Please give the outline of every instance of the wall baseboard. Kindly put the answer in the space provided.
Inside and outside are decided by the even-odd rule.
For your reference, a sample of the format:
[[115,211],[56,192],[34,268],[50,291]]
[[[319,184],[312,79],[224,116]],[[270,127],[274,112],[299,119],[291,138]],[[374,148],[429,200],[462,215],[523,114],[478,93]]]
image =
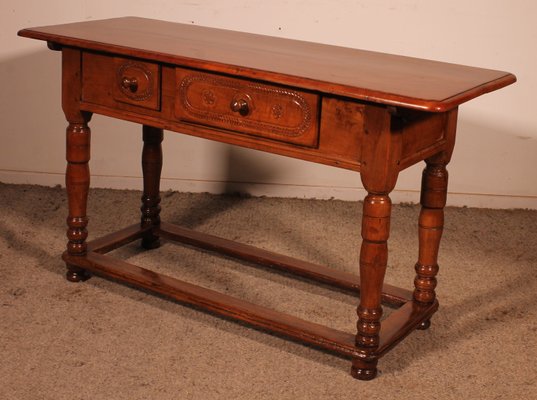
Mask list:
[[[231,182],[195,180],[162,177],[160,189],[196,193],[205,192],[217,194],[226,193],[240,193],[255,196],[294,198],[333,199],[348,201],[355,201],[363,199],[366,193],[364,189],[359,187],[349,187],[311,186],[271,183]],[[461,193],[450,192],[448,196],[448,206],[502,209],[537,209],[537,196],[524,196],[495,194]],[[15,184],[31,184],[47,186],[64,185],[64,174],[26,171],[0,170],[0,182]],[[141,177],[91,175],[91,186],[101,188],[141,190],[142,186]],[[419,192],[415,190],[401,190],[395,189],[390,196],[394,204],[401,203],[419,203]]]

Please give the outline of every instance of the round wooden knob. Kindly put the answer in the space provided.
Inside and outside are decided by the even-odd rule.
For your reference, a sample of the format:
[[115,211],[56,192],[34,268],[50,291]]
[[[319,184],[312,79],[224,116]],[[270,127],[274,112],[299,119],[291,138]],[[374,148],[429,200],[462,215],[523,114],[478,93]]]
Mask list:
[[235,112],[238,112],[240,115],[245,116],[249,114],[250,110],[250,109],[249,105],[247,101],[243,99],[236,99],[231,102],[231,110]]
[[129,90],[133,93],[135,93],[138,89],[138,82],[136,78],[133,78],[123,77],[121,83],[121,84],[124,89]]

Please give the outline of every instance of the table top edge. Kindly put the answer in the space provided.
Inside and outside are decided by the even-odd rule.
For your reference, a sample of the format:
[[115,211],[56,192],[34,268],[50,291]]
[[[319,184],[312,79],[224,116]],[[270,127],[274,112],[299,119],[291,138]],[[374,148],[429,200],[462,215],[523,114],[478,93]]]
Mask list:
[[[195,58],[132,47],[120,46],[114,44],[88,40],[47,32],[47,29],[64,26],[74,25],[82,23],[65,24],[22,29],[17,32],[18,36],[46,41],[51,45],[60,48],[64,46],[151,60],[164,63],[186,66],[225,74],[240,75],[248,78],[272,82],[314,91],[392,106],[414,109],[430,112],[443,112],[454,108],[463,103],[479,96],[499,89],[514,83],[517,79],[515,75],[504,71],[496,71],[473,67],[459,66],[478,70],[494,72],[494,78],[480,83],[480,84],[441,99],[433,99],[416,97],[367,88],[338,83],[296,75],[255,68],[247,65],[236,65],[199,58]],[[325,45],[254,34],[243,34],[299,43],[309,43],[316,45],[338,48],[338,46]],[[94,21],[98,22],[110,22],[118,20],[125,20],[158,21],[135,17],[123,17]],[[226,31],[216,28],[195,27],[214,31]],[[384,54],[398,58],[413,59],[409,57]],[[446,65],[450,64],[427,60],[421,60]],[[175,25],[186,26],[187,24],[172,23]],[[362,51],[366,53],[376,54],[374,52]],[[240,34],[243,32],[228,31]]]

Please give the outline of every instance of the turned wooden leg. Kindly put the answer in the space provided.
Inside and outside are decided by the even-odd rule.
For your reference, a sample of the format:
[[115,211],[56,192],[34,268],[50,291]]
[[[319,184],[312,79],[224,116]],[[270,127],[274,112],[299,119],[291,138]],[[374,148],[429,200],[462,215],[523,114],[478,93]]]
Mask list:
[[[420,202],[422,207],[419,218],[419,249],[418,260],[415,266],[416,274],[414,283],[415,287],[413,298],[416,303],[431,304],[436,300],[435,288],[437,284],[436,276],[439,270],[438,261],[438,254],[444,223],[444,209],[447,198],[448,174],[446,167],[450,160],[455,143],[458,109],[453,109],[446,114],[445,136],[446,146],[443,151],[425,160],[426,166],[422,174],[421,195]],[[422,322],[416,329],[424,330],[430,327],[430,319]]]
[[377,360],[375,353],[379,345],[380,319],[382,315],[381,298],[381,292],[387,264],[388,253],[387,242],[389,234],[391,207],[391,200],[387,194],[370,194],[364,199],[362,226],[362,243],[360,257],[360,279],[361,283],[360,298],[360,303],[357,310],[358,317],[356,341],[356,345],[363,352],[363,358],[357,358],[353,360],[351,374],[356,378],[363,380],[373,379],[377,373]]
[[[87,124],[92,115],[88,114],[79,114],[80,119],[70,121],[66,131],[66,144],[67,149],[66,156],[67,160],[66,179],[66,184],[68,199],[69,214],[67,220],[67,236],[68,240],[67,249],[68,254],[72,256],[84,256],[86,253],[86,239],[88,235],[87,229],[88,219],[86,215],[88,192],[89,188],[90,176],[88,163],[90,158],[90,129]],[[88,278],[89,274],[84,270],[68,263],[66,277],[68,281],[76,282]]]
[[361,164],[361,180],[368,193],[364,200],[362,222],[362,243],[360,255],[360,302],[357,310],[358,318],[355,342],[360,356],[352,359],[351,376],[361,380],[371,380],[377,375],[378,350],[380,339],[382,309],[381,302],[382,289],[388,258],[388,250],[387,241],[389,236],[391,209],[389,194],[395,186],[398,175],[402,146],[400,126],[394,118],[392,109],[370,104],[364,114],[364,137]]
[[[413,298],[416,302],[428,304],[434,302],[436,297],[435,290],[437,283],[436,277],[439,267],[437,263],[439,247],[444,225],[444,207],[446,203],[448,175],[445,161],[440,157],[433,158],[426,160],[427,164],[422,176],[421,205],[422,206],[419,218],[419,252],[418,261],[415,267],[416,275],[414,283],[415,287]],[[429,320],[423,322],[417,329],[427,329],[430,324]]]
[[[161,143],[163,139],[163,130],[156,128],[143,125],[143,138],[144,144],[142,153],[143,189],[141,212],[141,225],[143,228],[149,226],[158,227],[160,223],[160,180],[162,165],[162,152]],[[153,249],[160,246],[160,239],[154,230],[150,230],[142,239],[142,246],[147,249]]]

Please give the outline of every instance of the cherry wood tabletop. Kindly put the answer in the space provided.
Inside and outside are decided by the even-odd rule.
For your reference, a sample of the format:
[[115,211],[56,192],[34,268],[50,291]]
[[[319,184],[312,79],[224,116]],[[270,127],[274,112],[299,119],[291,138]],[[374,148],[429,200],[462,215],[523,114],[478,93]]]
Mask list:
[[117,18],[25,29],[17,33],[21,36],[48,41],[54,44],[78,47],[117,54],[149,58],[154,60],[258,79],[334,94],[367,101],[428,111],[442,112],[453,108],[473,98],[508,85],[516,81],[515,75],[505,72],[401,56],[240,32],[134,17]]

